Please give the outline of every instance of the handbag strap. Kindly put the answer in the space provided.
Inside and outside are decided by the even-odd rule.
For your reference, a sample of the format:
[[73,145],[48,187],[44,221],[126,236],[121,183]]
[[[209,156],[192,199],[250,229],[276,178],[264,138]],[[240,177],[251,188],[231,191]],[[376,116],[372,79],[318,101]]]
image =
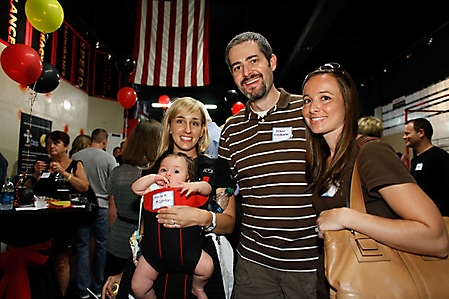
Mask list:
[[[360,212],[366,213],[366,208],[365,204],[361,185],[361,181],[358,169],[358,153],[354,164],[353,169],[351,180],[351,187],[349,201],[349,207],[356,210]],[[359,152],[363,145],[370,141],[375,140],[379,140],[379,138],[364,136],[358,145],[359,149]]]
[[351,181],[350,199],[349,203],[349,207],[356,210],[360,212],[366,213],[366,209],[364,200],[363,195],[358,167],[358,158],[357,156],[354,166]]

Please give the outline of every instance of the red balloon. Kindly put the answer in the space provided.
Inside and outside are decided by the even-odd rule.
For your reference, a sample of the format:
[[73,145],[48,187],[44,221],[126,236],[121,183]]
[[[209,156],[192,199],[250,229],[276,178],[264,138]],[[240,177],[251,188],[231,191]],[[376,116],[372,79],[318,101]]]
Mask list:
[[245,107],[245,105],[239,101],[235,103],[234,103],[232,107],[232,111],[233,115],[237,114],[239,111]]
[[34,49],[26,45],[22,44],[12,44],[4,49],[1,55],[1,64],[4,71],[10,78],[20,84],[27,85],[35,82],[41,75],[43,68],[43,64],[39,55]]
[[165,95],[161,95],[158,100],[158,103],[162,105],[168,105],[170,102],[170,100],[169,96]]
[[126,109],[130,108],[136,103],[137,99],[137,94],[135,90],[133,88],[129,87],[124,87],[119,90],[117,98],[118,98],[118,101],[123,108]]

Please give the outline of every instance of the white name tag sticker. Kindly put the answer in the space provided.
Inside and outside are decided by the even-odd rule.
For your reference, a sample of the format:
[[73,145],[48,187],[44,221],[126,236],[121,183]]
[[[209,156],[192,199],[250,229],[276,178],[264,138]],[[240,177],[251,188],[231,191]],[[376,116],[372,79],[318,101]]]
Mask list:
[[153,203],[153,210],[160,209],[158,208],[173,206],[174,204],[174,191],[172,190],[168,191],[165,191],[155,194],[152,199]]
[[416,171],[418,171],[422,170],[423,166],[423,163],[418,163],[415,168]]
[[327,192],[322,195],[322,197],[334,197],[338,190],[338,189],[335,185],[331,185],[331,186]]
[[50,172],[44,172],[41,174],[41,178],[49,178],[50,176]]
[[272,141],[285,141],[293,137],[292,131],[292,127],[273,127],[272,132]]

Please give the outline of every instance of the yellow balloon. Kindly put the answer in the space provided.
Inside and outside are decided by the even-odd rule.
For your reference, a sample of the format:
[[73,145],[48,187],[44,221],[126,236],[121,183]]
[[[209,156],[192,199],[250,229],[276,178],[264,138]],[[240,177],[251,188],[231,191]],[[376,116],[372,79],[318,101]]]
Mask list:
[[61,4],[56,0],[28,0],[25,4],[25,13],[28,20],[34,28],[43,33],[50,33],[55,31],[62,25],[64,18],[64,14]]

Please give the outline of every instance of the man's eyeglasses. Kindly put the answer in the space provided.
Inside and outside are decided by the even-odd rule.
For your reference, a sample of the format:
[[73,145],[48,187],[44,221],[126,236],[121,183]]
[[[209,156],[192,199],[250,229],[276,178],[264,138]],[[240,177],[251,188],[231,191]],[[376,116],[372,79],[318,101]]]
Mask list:
[[328,70],[339,70],[341,66],[340,65],[339,63],[333,62],[329,62],[331,63],[326,63],[318,68],[319,71]]

